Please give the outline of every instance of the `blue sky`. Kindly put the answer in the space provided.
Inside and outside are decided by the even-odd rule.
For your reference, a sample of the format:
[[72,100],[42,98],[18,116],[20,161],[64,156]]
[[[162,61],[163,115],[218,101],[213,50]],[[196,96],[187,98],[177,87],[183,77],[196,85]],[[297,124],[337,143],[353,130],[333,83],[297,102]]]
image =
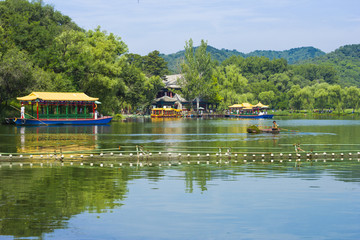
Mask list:
[[208,44],[217,48],[234,49],[246,53],[256,50],[283,50],[305,46],[313,46],[326,52],[330,52],[343,45],[360,43],[360,0],[354,0],[108,0],[104,1],[96,0],[44,0],[46,4],[53,5],[55,9],[68,16],[81,27],[87,30],[101,25],[101,29],[119,36],[127,44],[130,53],[145,55],[154,50],[168,54],[183,50],[186,41],[192,38],[195,45],[199,45],[201,39],[208,40]]

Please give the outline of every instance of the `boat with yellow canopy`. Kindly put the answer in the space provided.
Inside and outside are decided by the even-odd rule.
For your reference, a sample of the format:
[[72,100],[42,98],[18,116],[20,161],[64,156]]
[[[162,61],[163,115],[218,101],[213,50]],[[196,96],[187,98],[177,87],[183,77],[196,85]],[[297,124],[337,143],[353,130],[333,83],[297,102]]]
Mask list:
[[74,92],[33,92],[26,96],[17,98],[20,102],[22,106],[22,111],[26,112],[22,117],[13,119],[13,122],[18,125],[45,125],[74,124],[107,124],[112,120],[112,116],[98,116],[97,108],[97,104],[100,104],[99,99],[97,98],[90,97],[84,93]]

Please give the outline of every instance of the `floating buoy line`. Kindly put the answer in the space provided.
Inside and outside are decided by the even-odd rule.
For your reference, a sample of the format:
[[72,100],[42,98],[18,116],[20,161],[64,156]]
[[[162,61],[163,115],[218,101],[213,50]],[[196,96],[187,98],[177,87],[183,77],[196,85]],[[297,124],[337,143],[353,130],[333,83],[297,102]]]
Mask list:
[[[118,148],[114,149],[99,149],[95,151],[87,152],[62,152],[29,154],[21,153],[0,153],[0,167],[10,167],[17,166],[21,167],[28,166],[32,167],[37,166],[73,166],[106,167],[124,167],[167,166],[214,164],[219,165],[248,164],[246,163],[293,163],[299,167],[302,163],[331,162],[343,162],[345,161],[360,162],[360,151],[348,150],[325,152],[320,151],[306,152],[252,152],[232,151],[235,149],[245,149],[244,148],[204,147],[199,150],[183,150],[160,152],[162,151],[145,151],[143,146],[136,146],[135,151],[125,151]],[[208,148],[208,151],[203,150]]]

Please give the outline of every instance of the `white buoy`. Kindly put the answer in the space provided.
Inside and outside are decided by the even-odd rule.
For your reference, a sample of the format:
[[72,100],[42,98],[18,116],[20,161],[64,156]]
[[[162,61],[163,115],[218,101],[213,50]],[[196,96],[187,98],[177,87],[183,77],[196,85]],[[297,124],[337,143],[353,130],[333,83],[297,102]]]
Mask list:
[[85,156],[81,155],[79,156],[82,158]]
[[181,156],[181,153],[179,153],[178,156]]
[[20,167],[23,167],[23,165],[24,164],[20,163]]
[[208,157],[211,155],[207,154],[205,155]]
[[159,167],[161,167],[161,164],[159,164]]
[[129,156],[133,156],[133,153],[130,153]]
[[93,163],[90,163],[90,166],[93,166]]
[[253,157],[256,157],[255,153],[254,155],[253,153]]
[[187,154],[188,157],[190,157],[190,154]]
[[248,162],[246,161],[248,160],[243,160],[244,163]]
[[200,164],[200,161],[197,161],[197,164]]
[[326,153],[326,152],[324,152],[323,154],[325,157]]
[[34,166],[33,165],[33,163],[30,163],[30,167]]
[[270,154],[272,158],[274,155],[273,153]]
[[149,153],[149,156],[152,156],[152,153]]
[[216,152],[216,156],[219,156],[218,152],[217,154]]
[[171,166],[171,163],[169,163],[168,166]]
[[18,156],[21,158],[24,156],[22,155]]
[[119,166],[122,166],[122,163],[119,163]]
[[[124,154],[120,153],[119,152],[119,156],[122,156]],[[150,152],[150,154],[151,154],[151,153]]]
[[252,161],[255,162],[255,159]]
[[10,154],[9,157],[12,158],[12,154]]
[[112,151],[110,154],[112,157],[114,155]]
[[111,169],[113,166],[113,164],[110,164]]
[[290,157],[293,155],[291,154],[287,155]]
[[263,159],[265,156],[264,154],[261,155]]
[[349,156],[353,155],[351,154],[353,153],[349,153]]
[[245,157],[248,155],[246,154],[242,155]]
[[100,153],[101,158],[104,154],[102,153]]
[[178,164],[181,165],[183,163],[179,162]]
[[190,164],[190,161],[186,162],[189,164]]
[[103,167],[103,163],[100,163],[100,167]]
[[169,151],[168,155],[170,156],[171,154]]
[[209,161],[206,161],[207,166],[209,163]]
[[73,158],[73,155],[70,155],[70,158]]
[[332,156],[336,155],[334,154],[336,153],[332,153]]
[[163,153],[159,152],[158,154],[161,155]]
[[83,166],[83,162],[81,162],[80,165]]
[[131,168],[133,165],[132,163],[129,164]]
[[264,162],[264,159],[262,159],[262,162]]
[[61,163],[61,166],[64,166],[64,163]]
[[233,155],[236,157],[239,155],[237,154]]
[[93,154],[90,154],[90,157],[93,157]]
[[139,155],[142,156],[144,154],[140,153]]
[[284,160],[280,160],[280,163],[284,162],[282,161]]
[[275,161],[271,159],[272,164],[273,162]]
[[283,153],[280,153],[281,158],[283,155]]
[[33,158],[33,155],[28,156],[31,158]]
[[200,157],[200,154],[197,154],[198,157]]
[[73,164],[73,162],[70,162],[71,167]]
[[323,160],[323,162],[326,162],[326,160]]
[[43,163],[40,163],[40,166],[43,167]]

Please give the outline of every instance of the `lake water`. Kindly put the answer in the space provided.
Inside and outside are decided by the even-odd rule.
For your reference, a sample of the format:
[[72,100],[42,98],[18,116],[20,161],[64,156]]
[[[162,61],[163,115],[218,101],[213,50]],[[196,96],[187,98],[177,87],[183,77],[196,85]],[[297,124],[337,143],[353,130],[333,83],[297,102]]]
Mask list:
[[[215,239],[360,239],[360,155],[360,121],[355,119],[299,119],[277,118],[277,122],[285,131],[279,134],[246,134],[246,127],[252,124],[271,126],[271,120],[206,119],[142,120],[130,122],[115,122],[107,126],[90,126],[26,127],[0,126],[0,239]],[[294,143],[300,143],[305,152],[299,157],[295,157]],[[62,161],[53,157],[54,153],[59,157],[60,150],[65,155]],[[140,146],[144,156],[139,157],[136,146]]]

